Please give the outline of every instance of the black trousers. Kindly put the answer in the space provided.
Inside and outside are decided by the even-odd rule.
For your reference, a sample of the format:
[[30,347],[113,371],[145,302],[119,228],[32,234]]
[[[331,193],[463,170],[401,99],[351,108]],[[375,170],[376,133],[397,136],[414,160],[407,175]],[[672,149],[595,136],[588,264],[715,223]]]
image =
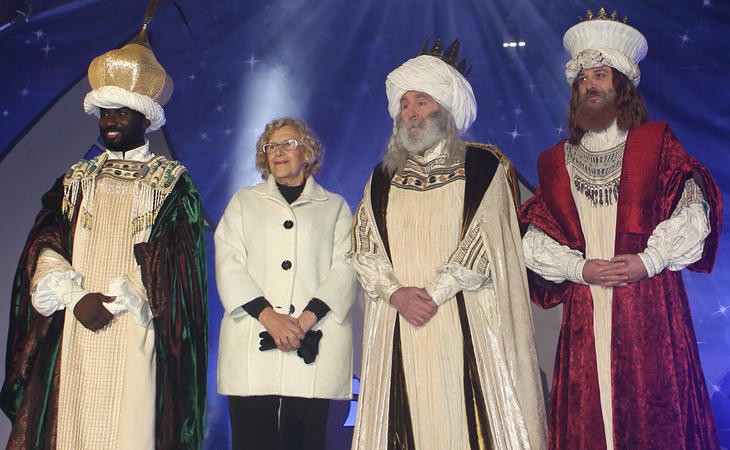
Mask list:
[[232,437],[231,441],[233,450],[325,450],[326,427],[329,407],[329,399],[318,399],[276,396],[250,396],[246,397],[228,396]]

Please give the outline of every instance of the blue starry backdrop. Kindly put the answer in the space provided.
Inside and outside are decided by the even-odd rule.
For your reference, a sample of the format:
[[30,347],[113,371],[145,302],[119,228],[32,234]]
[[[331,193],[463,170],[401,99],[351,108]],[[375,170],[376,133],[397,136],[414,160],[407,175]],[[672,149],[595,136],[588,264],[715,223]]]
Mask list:
[[[206,1],[178,0],[192,28],[192,37],[173,4],[164,1],[151,25],[150,41],[157,58],[175,81],[175,93],[166,107],[167,135],[177,157],[185,164],[200,190],[212,228],[220,218],[230,197],[240,187],[261,181],[254,167],[255,141],[269,120],[283,116],[301,117],[314,129],[326,147],[325,164],[319,180],[326,189],[343,194],[353,209],[357,205],[371,169],[381,159],[393,124],[387,112],[384,77],[402,62],[416,54],[425,38],[443,38],[445,47],[455,38],[461,39],[460,57],[467,57],[472,67],[469,76],[479,106],[478,117],[465,138],[499,146],[529,184],[537,184],[536,160],[539,153],[566,136],[569,87],[564,77],[565,54],[561,35],[590,9],[616,10],[647,37],[649,48],[648,56],[640,65],[642,77],[639,89],[654,120],[667,120],[687,150],[709,167],[726,197],[730,191],[730,38],[730,3],[726,0],[634,1],[453,0],[387,0],[375,2],[347,2],[340,0],[226,0]],[[147,0],[9,1],[8,8],[26,11],[28,17],[9,13],[15,19],[0,32],[0,158],[6,158],[47,109],[84,75],[92,58],[127,42],[139,29]],[[730,447],[730,259],[730,236],[725,225],[715,269],[711,275],[684,272],[705,376],[723,446]],[[207,448],[227,448],[228,428],[226,400],[215,392],[218,327],[222,313],[211,264],[209,272],[211,335]],[[6,310],[9,296],[3,296],[0,309]],[[88,150],[80,148],[78,159]]]

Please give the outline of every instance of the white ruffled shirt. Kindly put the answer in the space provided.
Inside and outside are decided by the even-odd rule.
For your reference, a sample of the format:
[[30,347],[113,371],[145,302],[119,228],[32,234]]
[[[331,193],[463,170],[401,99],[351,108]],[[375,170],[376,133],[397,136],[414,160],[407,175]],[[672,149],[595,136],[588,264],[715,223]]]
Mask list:
[[[59,270],[48,273],[39,280],[32,294],[31,300],[32,304],[39,313],[48,317],[57,311],[67,308],[73,309],[81,298],[90,293],[83,288],[83,277],[68,265],[68,270]],[[102,304],[115,315],[128,311],[140,325],[147,326],[153,317],[147,298],[139,293],[123,276],[112,279],[104,295],[116,297],[114,301]],[[155,156],[149,151],[149,142],[145,141],[145,145],[123,152],[106,151],[110,159],[140,161],[146,162]],[[43,258],[45,252],[50,252],[55,255],[46,255],[58,260],[64,260],[61,256],[51,250],[46,250],[41,254]]]
[[[674,211],[671,217],[657,225],[648,240],[646,249],[638,255],[646,268],[649,277],[656,275],[666,268],[673,271],[678,271],[700,259],[704,248],[704,241],[711,231],[708,218],[709,206],[704,200],[689,203]],[[523,246],[527,267],[550,281],[558,283],[568,280],[576,283],[587,284],[581,276],[586,260],[581,252],[560,244],[536,227],[530,225],[523,239]],[[598,151],[615,146],[626,141],[628,132],[619,130],[615,122],[602,132],[587,132],[580,143],[589,151]]]

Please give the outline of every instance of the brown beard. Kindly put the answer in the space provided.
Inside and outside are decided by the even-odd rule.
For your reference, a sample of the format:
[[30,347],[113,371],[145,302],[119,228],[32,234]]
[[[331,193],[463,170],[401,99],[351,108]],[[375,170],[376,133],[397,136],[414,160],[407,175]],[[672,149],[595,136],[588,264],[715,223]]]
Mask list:
[[578,104],[576,109],[575,120],[576,124],[582,129],[597,132],[604,130],[617,118],[617,108],[614,100],[615,94],[614,90],[610,89],[609,91],[605,92],[599,102],[595,103],[588,103],[589,95],[596,93],[602,94],[596,90],[590,90],[578,98]]

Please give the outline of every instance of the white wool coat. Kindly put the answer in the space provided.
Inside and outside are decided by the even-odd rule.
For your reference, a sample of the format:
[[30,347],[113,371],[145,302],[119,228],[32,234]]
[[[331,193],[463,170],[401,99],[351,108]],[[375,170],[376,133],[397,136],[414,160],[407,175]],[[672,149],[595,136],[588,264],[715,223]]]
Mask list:
[[[229,202],[215,233],[215,260],[218,291],[225,310],[221,325],[218,364],[218,390],[220,394],[237,396],[272,395],[337,399],[350,398],[352,393],[352,330],[349,310],[354,300],[356,284],[355,273],[345,261],[344,255],[350,248],[351,211],[343,198],[324,189],[309,177],[299,198],[289,205],[280,193],[272,175],[264,183],[238,190]],[[241,306],[263,295],[279,313],[287,313],[293,305],[292,317],[298,317],[313,297],[323,300],[332,310],[311,329],[323,331],[318,354],[314,363],[306,364],[294,351],[285,353],[277,349],[261,352],[259,348],[259,333],[266,330],[260,322],[246,313]]]

